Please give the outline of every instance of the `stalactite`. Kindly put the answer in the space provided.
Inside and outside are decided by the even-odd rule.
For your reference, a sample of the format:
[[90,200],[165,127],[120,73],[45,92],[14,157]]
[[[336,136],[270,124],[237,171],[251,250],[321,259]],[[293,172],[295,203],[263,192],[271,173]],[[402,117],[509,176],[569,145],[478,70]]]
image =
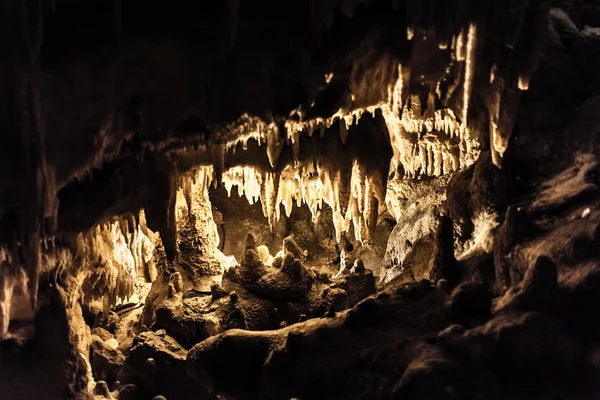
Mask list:
[[225,160],[225,152],[226,150],[224,144],[219,143],[212,145],[211,149],[211,153],[212,163],[214,171],[214,178],[215,188],[222,180],[222,176],[224,168]]
[[347,129],[345,118],[344,120],[343,118],[339,120],[340,136],[341,140],[343,144],[346,144],[348,137],[348,127]]
[[[476,140],[470,137],[468,130],[468,112],[476,74],[488,74],[490,81],[495,82],[498,72],[494,62],[488,71],[478,70],[481,54],[497,54],[495,47],[502,46],[504,41],[511,48],[525,42],[522,47],[532,46],[532,53],[537,53],[538,38],[526,40],[522,37],[528,30],[523,28],[521,20],[526,9],[530,10],[532,22],[543,21],[543,13],[540,4],[520,4],[500,5],[496,12],[505,8],[517,17],[517,25],[505,27],[497,21],[484,21],[485,11],[476,16],[460,17],[452,10],[447,10],[437,3],[431,5],[435,18],[434,33],[430,39],[424,36],[423,40],[438,40],[440,49],[452,48],[453,59],[448,71],[452,79],[444,84],[444,93],[437,87],[437,100],[432,90],[426,108],[417,97],[413,97],[407,106],[404,102],[411,77],[411,64],[398,65],[398,75],[393,86],[387,90],[387,100],[349,111],[341,110],[326,118],[319,117],[308,120],[302,119],[305,113],[293,112],[293,119],[285,120],[286,140],[292,148],[296,162],[303,134],[312,136],[317,129],[323,137],[326,128],[338,121],[342,142],[346,142],[348,129],[357,122],[365,111],[373,113],[380,109],[385,117],[395,149],[394,165],[402,165],[411,177],[420,174],[438,175],[467,166],[476,159],[477,154],[467,154],[461,150],[458,155],[443,143],[445,139],[432,138],[433,145],[424,152],[407,133],[444,133],[450,137],[460,137],[459,149],[477,149]],[[227,150],[234,149],[238,143],[247,143],[248,139],[253,137],[260,143],[267,140],[267,153],[271,167],[275,168],[282,142],[275,124],[263,122],[258,118],[244,114],[239,121],[225,129],[230,133],[222,135]],[[310,5],[314,25],[318,31],[331,23],[332,11],[338,4],[349,13],[360,1],[348,3],[335,1],[324,4],[312,1]],[[419,29],[426,5],[414,2],[407,2],[407,36],[411,40]],[[451,109],[435,109],[438,99],[444,106],[450,104],[457,88],[462,85],[462,108],[459,122]],[[515,85],[523,89],[527,87],[528,79],[536,63],[528,61],[518,75]],[[502,145],[494,150],[499,158],[503,152]],[[420,118],[422,109],[427,115],[430,110],[436,114]],[[499,137],[507,137],[508,131],[495,135],[497,143]],[[485,29],[478,29],[478,24],[486,24]],[[530,60],[538,60],[535,54]],[[502,32],[507,36],[503,39]],[[403,116],[408,111],[408,117]]]
[[85,274],[82,288],[86,299],[103,298],[106,306],[110,308],[114,307],[118,301],[126,301],[134,292],[134,285],[138,277],[138,273],[144,271],[147,264],[151,261],[154,251],[154,245],[151,240],[144,232],[140,224],[130,231],[129,224],[129,215],[118,219],[100,224],[87,233],[78,235],[76,242],[76,256],[72,272],[76,274],[81,273]]
[[341,233],[349,231],[352,226],[356,237],[360,241],[368,239],[369,225],[369,221],[373,222],[373,208],[378,209],[378,204],[385,204],[385,184],[381,178],[383,174],[379,171],[370,171],[356,161],[348,168],[339,169],[334,165],[320,163],[316,165],[311,159],[285,168],[280,174],[265,173],[251,167],[234,167],[224,173],[223,184],[231,197],[232,186],[237,186],[239,195],[245,195],[251,204],[260,198],[262,204],[263,212],[271,225],[280,218],[280,208],[282,204],[287,216],[291,214],[294,204],[298,207],[306,203],[315,222],[319,210],[323,207],[323,202],[333,210],[333,219],[337,240],[341,240]]
[[398,115],[402,112],[403,106],[403,88],[404,84],[403,79],[403,69],[401,64],[398,64],[398,77],[392,91],[391,90],[392,96],[388,101],[391,105],[391,111]]
[[468,122],[468,111],[476,65],[477,41],[477,26],[474,24],[470,24],[468,30],[467,37],[465,71],[465,79],[463,91],[463,108],[462,123],[466,126]]
[[[465,123],[459,121],[451,109],[442,109],[430,112],[430,106],[424,116],[420,115],[420,101],[413,97],[412,106],[405,105],[404,109],[401,114],[392,110],[398,104],[382,105],[381,110],[387,126],[394,153],[393,162],[397,165],[402,165],[403,169],[408,176],[414,177],[420,175],[438,176],[444,173],[452,172],[471,164],[476,160],[478,144],[477,140],[473,139]],[[449,138],[460,138],[458,146],[450,145]],[[421,135],[426,135],[426,140],[421,139]],[[454,149],[458,147],[458,155]],[[444,158],[450,161],[445,163]]]
[[[252,203],[260,199],[266,216],[271,224],[279,217],[281,204],[288,216],[295,204],[307,203],[314,216],[324,203],[331,205],[337,238],[352,226],[358,239],[366,238],[364,228],[371,226],[375,209],[386,200],[378,193],[385,190],[362,165],[344,166],[315,166],[313,162],[299,162],[300,142],[317,131],[323,137],[326,129],[338,122],[340,138],[345,145],[348,139],[348,131],[365,112],[382,111],[394,151],[393,163],[406,177],[439,176],[468,166],[476,159],[479,145],[468,126],[469,108],[477,75],[481,74],[492,87],[488,101],[490,141],[494,164],[499,166],[513,130],[522,89],[528,88],[545,24],[540,3],[511,1],[496,7],[493,11],[507,9],[510,17],[503,22],[472,15],[459,19],[456,13],[450,13],[437,38],[440,49],[452,48],[454,80],[436,97],[431,91],[426,108],[417,95],[405,103],[410,91],[411,63],[397,64],[398,77],[391,86],[381,91],[390,95],[374,104],[364,105],[353,110],[341,109],[329,117],[305,120],[300,112],[284,123],[285,133],[271,118],[263,119],[245,114],[216,134],[216,143],[211,146],[213,171],[210,176],[204,172],[181,182],[189,213],[194,202],[192,187],[199,178],[204,191],[207,187],[206,182],[223,183],[230,194],[233,185]],[[13,244],[12,254],[22,253],[27,280],[29,293],[35,306],[41,247],[52,248],[58,213],[56,170],[47,160],[45,111],[42,96],[39,56],[43,40],[43,1],[36,0],[11,3],[9,19],[15,21],[14,28],[1,29],[3,33],[23,35],[23,48],[8,56],[2,72],[4,121],[6,132],[18,131],[17,140],[2,133],[2,154],[16,153],[25,176],[21,191],[15,194],[22,218],[20,230]],[[225,153],[241,145],[246,149],[250,140],[264,143],[271,168],[277,169],[285,138],[290,142],[297,163],[276,174],[248,169],[224,171]],[[169,259],[173,259],[178,248],[175,215],[177,185],[172,183],[156,208],[148,209],[150,219],[158,224]],[[337,6],[345,16],[352,16],[356,7],[365,1],[310,2],[314,23],[318,31],[331,28]],[[97,150],[92,160],[76,177],[81,178],[93,168],[99,168],[110,156],[108,152],[119,144],[111,135],[111,122],[95,136]],[[406,17],[406,35],[415,44],[422,39],[425,3],[408,2]],[[130,219],[118,223],[118,230],[128,247],[136,241],[135,232],[146,229],[140,215],[140,223]],[[510,52],[509,65],[498,64],[496,58],[488,67],[479,62],[480,54],[498,54],[491,46],[503,46],[502,51]],[[434,110],[436,100],[447,106],[461,83],[462,87],[462,109],[456,114],[450,108]],[[235,40],[240,1],[231,0],[232,21],[230,39]],[[115,32],[121,37],[121,1],[115,0]],[[22,71],[4,67],[22,54],[26,59]],[[137,250],[132,257],[137,264],[141,254]]]
[[275,123],[271,123],[268,127],[267,136],[267,153],[268,157],[271,167],[276,168],[277,164],[284,142],[280,138],[280,134],[279,127]]

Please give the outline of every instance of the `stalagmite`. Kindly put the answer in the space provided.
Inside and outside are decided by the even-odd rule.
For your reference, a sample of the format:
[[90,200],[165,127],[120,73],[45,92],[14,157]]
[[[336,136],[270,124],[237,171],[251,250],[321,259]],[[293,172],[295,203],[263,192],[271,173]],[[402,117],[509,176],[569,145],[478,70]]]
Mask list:
[[[209,190],[213,182],[214,170],[211,165],[199,166],[192,170],[185,173],[182,179],[190,181],[189,190],[191,194],[192,200],[189,204],[182,186],[176,193],[176,221],[178,229],[182,229],[185,233],[183,239],[178,242],[179,247],[183,242],[188,250],[183,257],[183,262],[188,262],[189,252],[189,245],[193,246],[199,253],[205,255],[211,260],[220,261],[224,261],[223,266],[226,261],[218,249],[219,240],[219,235],[217,225],[213,216],[213,212],[209,197]],[[190,242],[190,237],[196,237],[201,240],[194,239]],[[222,176],[227,177],[227,170]]]
[[190,177],[184,177],[183,180],[183,192],[186,202],[188,209],[188,218],[191,218],[192,200],[193,202],[192,195],[192,189],[191,191],[192,183],[192,178]]

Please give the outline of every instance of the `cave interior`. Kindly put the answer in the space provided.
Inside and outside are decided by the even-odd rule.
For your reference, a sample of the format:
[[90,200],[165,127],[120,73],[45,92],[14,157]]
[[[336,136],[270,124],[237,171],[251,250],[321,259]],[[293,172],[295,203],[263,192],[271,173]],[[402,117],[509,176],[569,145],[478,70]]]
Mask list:
[[600,391],[600,237],[600,0],[235,0],[221,1],[85,0],[3,0],[0,19],[0,400],[29,399],[179,400],[194,399],[457,399],[600,399]]

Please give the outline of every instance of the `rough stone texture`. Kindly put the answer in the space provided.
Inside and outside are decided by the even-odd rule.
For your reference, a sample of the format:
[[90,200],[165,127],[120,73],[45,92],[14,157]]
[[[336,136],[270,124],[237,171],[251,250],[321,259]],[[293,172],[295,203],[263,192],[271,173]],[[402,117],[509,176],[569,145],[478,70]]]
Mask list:
[[417,399],[438,398],[449,399],[469,397],[478,397],[497,399],[506,399],[526,393],[533,398],[544,398],[571,386],[565,383],[573,378],[576,357],[572,353],[575,348],[556,323],[547,317],[534,313],[525,313],[517,315],[500,316],[480,327],[463,333],[459,332],[441,337],[437,346],[424,346],[420,349],[399,383],[393,390],[391,398],[406,398]]
[[114,335],[105,329],[101,327],[96,327],[91,330],[91,334],[96,336],[102,340],[105,341],[112,339],[114,339]]
[[[514,185],[506,201],[511,204],[505,212],[499,214],[501,224],[495,237],[492,263],[489,255],[479,255],[460,261],[461,266],[479,272],[465,277],[478,280],[459,285],[450,297],[443,288],[448,283],[442,280],[435,289],[425,282],[407,285],[397,281],[385,291],[364,300],[350,310],[322,320],[311,320],[270,332],[229,331],[198,344],[188,353],[188,366],[192,374],[214,390],[236,398],[350,398],[455,399],[472,398],[501,399],[596,398],[600,365],[597,361],[599,324],[594,316],[598,307],[600,216],[595,157],[584,153],[598,144],[597,99],[583,100],[592,88],[584,88],[584,78],[572,70],[585,67],[568,36],[557,36],[559,43],[552,39],[525,100],[528,113],[521,117],[512,148],[513,165],[507,181]],[[217,361],[229,354],[248,354],[244,368],[227,370]],[[556,29],[564,18],[555,13],[548,22]],[[541,99],[550,86],[553,92],[546,98]],[[458,207],[452,217],[462,215]],[[562,46],[563,53],[556,52],[556,46]],[[490,274],[489,265],[494,266],[495,273]],[[549,109],[537,110],[535,104]],[[563,100],[560,93],[570,93]],[[556,140],[546,140],[551,133]],[[575,113],[576,103],[582,107]]]
[[106,382],[104,381],[97,381],[94,388],[94,395],[99,397],[102,399],[109,399],[109,400],[113,399],[112,395],[110,391]]
[[282,241],[288,233],[287,218],[284,213],[280,221],[275,225],[273,230],[270,229],[267,218],[264,216],[260,202],[250,205],[246,198],[237,195],[235,187],[230,198],[223,187],[216,189],[211,189],[209,193],[211,202],[216,209],[222,214],[223,222],[220,234],[222,242],[220,245],[223,253],[227,255],[233,255],[239,262],[244,251],[244,244],[247,232],[252,232],[255,236],[258,243],[267,246],[271,252],[276,253],[281,246]]
[[126,384],[119,387],[116,392],[116,398],[120,400],[140,400],[142,397],[139,388],[134,384]]
[[539,194],[534,201],[525,203],[519,208],[510,206],[496,239],[494,255],[498,288],[506,288],[522,280],[531,263],[543,254],[559,262],[559,267],[564,264],[569,265],[577,264],[584,259],[597,256],[594,235],[594,228],[598,222],[598,194],[581,197],[575,195],[597,185],[581,177],[588,176],[585,171],[595,170],[597,163],[592,155],[579,155],[575,157],[575,165],[554,177],[550,178],[540,186]]
[[[93,334],[90,345],[90,356],[89,358],[95,380],[111,381],[111,382],[115,380],[125,359],[122,353],[116,348],[111,346],[110,339],[105,340]],[[117,345],[116,341],[113,342]]]
[[151,398],[158,395],[162,395],[169,399],[215,399],[206,393],[204,389],[189,378],[186,372],[185,361],[188,352],[162,330],[155,332],[143,332],[136,339],[125,361],[124,367],[118,378],[123,385],[132,384],[137,385],[142,398]]
[[[194,347],[188,355],[188,366],[190,374],[215,391],[231,394],[238,398],[279,398],[290,397],[311,398],[317,396],[333,398],[365,398],[374,394],[366,388],[380,387],[385,388],[395,376],[401,375],[412,344],[438,332],[445,323],[442,311],[446,295],[426,284],[400,289],[395,292],[389,291],[364,301],[349,311],[340,313],[331,318],[315,319],[287,327],[277,331],[255,332],[232,330],[204,341]],[[237,354],[241,362],[230,366],[218,361]],[[350,366],[360,358],[361,370],[356,370]],[[368,376],[362,373],[363,369],[372,371]],[[423,308],[433,312],[423,313]],[[286,385],[276,384],[285,381]]]
[[[151,2],[56,2],[7,2],[0,28],[3,56],[0,61],[0,165],[0,242],[3,274],[23,265],[33,305],[38,282],[41,242],[85,232],[107,218],[146,209],[150,228],[160,233],[157,279],[148,297],[143,322],[147,329],[163,327],[187,348],[207,336],[188,353],[187,369],[206,386],[231,398],[317,398],[500,399],[597,398],[599,366],[600,207],[597,157],[600,127],[598,2],[583,0],[447,2],[252,2],[155,4]],[[200,246],[205,233],[177,226],[173,197],[180,173],[207,162],[219,167],[249,165],[277,173],[299,161],[339,160],[339,171],[348,171],[348,162],[359,158],[387,179],[390,157],[426,149],[439,132],[400,132],[401,138],[388,135],[393,126],[384,126],[381,110],[365,117],[350,132],[338,121],[318,134],[287,140],[274,164],[256,140],[240,143],[218,160],[221,142],[240,138],[222,127],[246,112],[277,126],[278,135],[298,118],[326,118],[390,99],[427,114],[440,107],[453,111],[480,141],[482,154],[472,169],[455,175],[446,191],[448,177],[430,178],[434,153],[411,171],[396,162],[390,176],[396,224],[380,274],[389,289],[342,310],[372,288],[368,272],[342,271],[340,283],[299,263],[316,260],[330,267],[363,257],[345,234],[338,246],[332,243],[331,226],[317,214],[318,227],[311,227],[310,218],[292,218],[275,227],[279,236],[290,233],[303,250],[306,242],[318,242],[322,249],[309,248],[308,260],[279,256],[276,268],[266,266],[255,242],[222,284],[227,294],[210,290],[219,268]],[[2,353],[1,395],[11,398],[86,397],[91,373],[86,362],[90,334],[81,313],[80,276],[57,270],[53,284],[60,296],[37,310],[35,343],[42,354],[13,358]],[[116,393],[120,399],[149,398],[159,394],[171,398],[210,398],[185,375],[186,350],[161,331],[142,333],[131,349]],[[455,226],[456,248],[450,250],[447,220],[438,228],[434,216],[445,206]],[[477,22],[477,39],[463,50],[474,50],[477,61],[460,60],[470,22]],[[461,280],[443,271],[457,259],[467,281],[448,293]],[[454,55],[447,52],[443,41],[463,30]],[[101,325],[116,335],[120,320],[110,313]],[[463,151],[453,137],[442,137],[449,153]],[[464,85],[469,64],[475,68],[471,92]],[[402,94],[394,88],[400,63],[402,67]],[[85,271],[92,282],[102,266],[94,265]],[[2,307],[11,306],[7,287],[2,287]],[[97,384],[98,395],[106,397],[106,386]],[[352,288],[355,280],[365,284],[365,291]],[[96,331],[104,342],[112,341],[103,331]],[[439,279],[435,287],[420,278]]]
[[[479,398],[510,399],[524,395],[529,398],[544,399],[550,396],[592,398],[597,389],[598,364],[590,360],[598,343],[599,324],[592,316],[598,306],[599,258],[597,242],[599,236],[598,199],[594,197],[571,198],[572,191],[560,190],[560,185],[542,184],[537,193],[522,203],[522,210],[509,209],[497,240],[496,252],[512,250],[514,256],[506,258],[503,268],[508,272],[510,289],[493,299],[490,286],[484,283],[467,282],[457,287],[450,298],[443,290],[431,288],[427,282],[391,289],[363,301],[350,310],[321,320],[311,320],[275,331],[254,333],[232,330],[200,343],[189,352],[188,361],[192,373],[216,391],[240,398],[257,395],[262,398],[300,397],[311,398],[330,395],[335,398],[371,398],[375,392],[379,398]],[[221,370],[217,359],[241,352],[251,354],[244,370],[255,371],[253,375]],[[542,215],[527,212],[550,194],[555,207]],[[566,180],[575,191],[588,182]],[[420,318],[417,322],[407,315],[418,308]],[[387,364],[387,357],[393,358],[393,363]],[[427,325],[436,333],[427,332]],[[547,182],[556,181],[550,175]],[[294,382],[282,386],[279,382]]]
[[481,284],[470,282],[466,282],[457,287],[452,293],[450,309],[453,318],[463,325],[470,325],[474,322],[476,324],[491,318],[492,294],[488,287]]
[[504,207],[508,194],[505,179],[505,175],[506,167],[503,171],[493,164],[489,150],[485,151],[480,154],[479,160],[474,164],[473,176],[469,186],[470,197],[469,202],[469,206],[471,217],[485,212],[494,213]]
[[429,278],[433,283],[441,279],[445,279],[452,288],[460,282],[463,274],[460,266],[454,254],[454,243],[453,224],[451,219],[447,216],[441,216],[439,219],[438,231],[436,233],[431,259],[429,263]]
[[501,170],[493,164],[489,151],[482,151],[477,161],[470,167],[453,175],[448,185],[444,212],[448,215],[454,224],[455,251],[458,259],[463,260],[490,253],[493,242],[491,238],[498,223],[498,214],[505,206],[506,200],[509,195],[507,188],[505,176],[510,169],[510,165]]
[[437,229],[437,216],[443,208],[446,197],[446,187],[450,178],[449,176],[443,176],[439,178],[431,178],[424,181],[408,179],[393,181],[388,185],[389,195],[398,206],[401,211],[396,224],[390,235],[381,270],[376,272],[384,283],[389,282],[395,278],[408,281],[417,281],[428,276],[430,259]]
[[[292,253],[287,253],[284,257],[280,269],[268,269],[259,262],[254,264],[246,264],[249,259],[249,255],[254,253],[254,250],[248,250],[240,269],[241,280],[247,290],[257,295],[274,300],[295,300],[303,298],[311,289],[315,277],[310,275],[300,260],[296,258]],[[248,270],[252,271],[256,274],[248,278]],[[235,279],[236,275],[234,274],[229,277]]]
[[375,293],[376,291],[376,285],[375,278],[372,271],[365,269],[361,259],[358,259],[348,274],[343,275],[341,279],[336,279],[334,286],[342,289],[347,293],[349,306],[353,306],[365,298]]
[[[179,273],[180,288],[181,294],[196,290],[203,291],[210,291],[210,287],[215,283],[219,283],[222,270],[214,255],[214,248],[208,246],[204,237],[198,234],[198,230],[195,224],[195,217],[189,220],[185,218],[178,221],[179,231],[177,238],[177,246],[182,250],[171,264],[163,247],[157,246],[153,257],[158,273],[146,298],[143,313],[142,324],[150,328],[154,319],[154,310],[166,299],[168,292],[168,287],[174,273]],[[205,220],[203,229],[212,229]]]
[[229,303],[229,299],[222,299],[212,302],[210,296],[198,296],[176,301],[164,301],[156,310],[156,318],[152,328],[155,329],[164,329],[181,344],[188,348],[199,341],[209,336],[214,328],[214,322],[209,318],[215,318],[211,315],[220,307],[225,306]]
[[321,317],[331,310],[343,311],[376,291],[375,280],[371,271],[365,269],[363,264],[357,261],[355,267],[339,278],[332,280],[326,279],[318,280],[315,272],[307,269],[289,253],[280,268],[263,266],[258,258],[252,258],[256,253],[249,240],[250,247],[245,251],[249,256],[243,258],[248,262],[260,263],[255,266],[247,263],[230,269],[223,277],[222,296],[194,294],[184,297],[175,291],[171,297],[166,297],[156,309],[152,329],[163,329],[186,348],[190,348],[198,342],[227,329],[242,328],[252,330],[276,329],[283,323],[288,325],[298,322],[302,317],[309,318]]
[[[542,399],[550,395],[586,397],[597,389],[595,377],[600,373],[597,364],[589,364],[587,347],[593,349],[597,341],[598,323],[589,316],[597,305],[597,291],[591,292],[600,269],[589,262],[565,269],[557,276],[557,266],[548,258],[541,257],[529,269],[521,285],[515,286],[496,302],[492,312],[491,293],[486,285],[470,283],[460,285],[449,300],[444,292],[431,288],[426,282],[387,291],[363,301],[352,309],[331,319],[313,320],[277,331],[253,333],[233,330],[200,343],[191,350],[188,357],[190,372],[216,391],[228,393],[236,398],[253,397],[257,392],[261,398],[301,397],[312,398],[331,394],[335,397],[371,398],[375,390],[380,398],[408,398],[412,399],[480,397],[484,398],[509,399],[527,394],[529,398]],[[238,353],[251,355],[245,368],[224,371],[217,360]],[[437,334],[427,333],[427,321],[437,321]],[[417,322],[405,314],[417,309],[421,319]],[[454,319],[466,325],[466,329],[457,325],[444,329]],[[446,301],[450,302],[450,320],[444,310]],[[556,226],[551,235],[560,235],[561,228]],[[386,364],[387,357],[393,358],[393,364]],[[563,249],[569,249],[569,243],[563,242]],[[283,386],[276,382],[295,382]],[[358,371],[349,365],[360,365]],[[254,375],[247,375],[248,370],[255,371]]]
[[469,207],[471,194],[469,189],[473,178],[475,164],[453,175],[448,183],[446,191],[447,200],[446,203],[446,210],[448,215],[455,224],[455,234],[461,243],[466,242],[471,236],[474,228]]

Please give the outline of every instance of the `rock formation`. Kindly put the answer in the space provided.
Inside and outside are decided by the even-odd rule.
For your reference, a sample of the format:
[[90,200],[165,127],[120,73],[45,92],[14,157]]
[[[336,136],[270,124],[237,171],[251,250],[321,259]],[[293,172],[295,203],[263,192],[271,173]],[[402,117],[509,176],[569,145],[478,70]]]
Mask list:
[[5,1],[0,8],[0,384],[0,399],[291,399],[500,399],[597,398],[600,373],[597,312],[600,269],[599,124],[600,3],[595,0],[382,0],[177,2],[166,4],[139,1]]

